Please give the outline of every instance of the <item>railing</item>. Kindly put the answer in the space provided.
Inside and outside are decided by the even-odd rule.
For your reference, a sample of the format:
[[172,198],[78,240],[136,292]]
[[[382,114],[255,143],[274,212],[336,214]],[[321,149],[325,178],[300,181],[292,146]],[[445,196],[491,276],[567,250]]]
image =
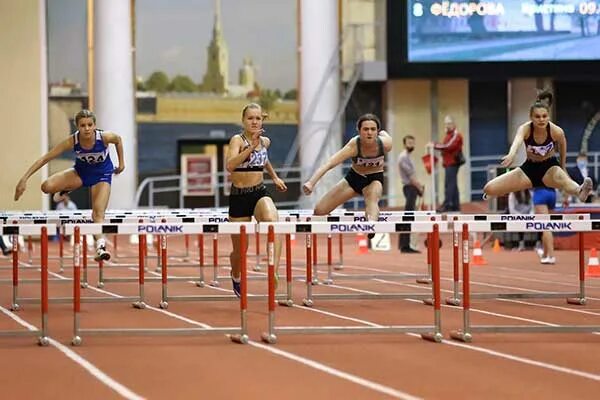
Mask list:
[[[143,180],[136,191],[136,207],[147,206],[151,208],[162,207],[173,207],[184,208],[185,191],[199,190],[212,192],[213,202],[214,207],[225,207],[229,183],[225,172],[200,174],[176,175],[149,177]],[[501,168],[499,161],[503,155],[470,156],[465,166],[469,172],[472,182],[482,182],[472,186],[470,195],[472,199],[477,201],[481,199],[484,184],[491,178],[495,177],[496,168]],[[277,172],[279,176],[287,175],[285,182],[290,193],[298,193],[298,198],[275,201],[276,206],[281,209],[290,208],[299,208],[302,194],[302,169],[298,167],[278,168]],[[595,177],[600,177],[600,152],[587,153],[589,162],[588,169]],[[345,208],[356,209],[363,207],[363,200],[361,196],[357,196],[345,204]],[[178,200],[175,204],[156,200],[156,194],[171,193]],[[575,166],[576,152],[568,152],[567,157],[567,167]],[[382,206],[388,205],[390,200],[404,198],[400,195],[391,197],[383,195],[382,200]],[[191,179],[201,179],[212,183],[191,185],[187,183]],[[388,161],[388,169],[395,167],[395,163]],[[344,173],[351,164],[347,163],[342,166]],[[265,178],[266,185],[272,185],[271,178]],[[383,174],[387,178],[387,170]],[[494,170],[494,174],[489,173]]]

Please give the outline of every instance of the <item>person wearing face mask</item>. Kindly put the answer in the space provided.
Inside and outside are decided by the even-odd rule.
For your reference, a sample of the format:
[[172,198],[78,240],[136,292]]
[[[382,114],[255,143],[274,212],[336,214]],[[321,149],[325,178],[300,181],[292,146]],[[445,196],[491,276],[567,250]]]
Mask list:
[[[400,154],[398,158],[398,164],[400,176],[403,186],[403,193],[406,199],[405,208],[406,211],[411,211],[415,210],[417,196],[422,196],[424,191],[424,186],[416,178],[416,174],[413,161],[410,156],[414,149],[415,145],[415,138],[411,135],[406,135],[403,139],[404,150]],[[398,248],[403,253],[419,253],[419,251],[410,247],[410,234],[400,234]]]
[[[591,173],[592,171],[588,168],[587,157],[587,153],[581,152],[577,155],[576,166],[568,169],[568,173],[571,178],[578,184],[582,184],[585,178],[590,178],[592,182],[592,190],[595,190],[597,186],[597,182],[595,178]],[[589,196],[585,202],[590,204],[592,201],[592,196]]]
[[440,212],[453,211],[460,211],[460,204],[457,177],[458,171],[460,167],[465,161],[463,151],[462,153],[463,139],[462,135],[458,132],[455,122],[452,116],[448,115],[444,119],[445,131],[446,133],[442,143],[430,143],[429,145],[442,152],[442,163],[445,170],[445,184],[444,182],[445,197]]

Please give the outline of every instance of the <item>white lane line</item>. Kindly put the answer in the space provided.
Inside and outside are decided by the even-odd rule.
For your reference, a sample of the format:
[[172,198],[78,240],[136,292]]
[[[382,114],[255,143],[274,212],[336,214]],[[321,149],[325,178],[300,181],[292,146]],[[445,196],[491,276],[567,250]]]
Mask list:
[[342,371],[307,358],[299,356],[289,352],[281,350],[275,347],[265,345],[261,343],[250,341],[249,344],[254,347],[267,351],[285,358],[326,373],[348,381],[394,398],[408,400],[416,400],[421,398],[371,381],[352,374],[348,373]]
[[[414,400],[421,399],[406,393],[380,384],[328,366],[319,362],[305,358],[289,352],[273,348],[254,341],[249,341],[250,345],[273,353],[304,365],[318,370],[367,388],[390,396],[395,398],[409,400]],[[147,305],[146,308],[186,322],[192,325],[199,326],[203,328],[212,328],[210,325],[197,321],[188,318],[168,311]],[[118,294],[92,287],[90,289],[116,297],[123,297]],[[230,290],[217,287],[207,286],[212,289],[222,291],[231,292]]]
[[[146,399],[139,395],[115,380],[72,350],[53,339],[49,337],[49,344],[57,349],[88,372],[92,376],[111,389],[116,392],[124,398],[130,400],[141,400]],[[37,330],[35,326],[29,323],[13,313],[1,306],[0,307],[0,311],[30,331]]]
[[[600,381],[600,375],[590,373],[539,361],[513,355],[469,344],[465,344],[457,343],[453,341],[443,340],[444,344],[460,347],[498,357],[539,367],[565,373],[593,380]],[[471,311],[496,316],[523,321],[536,323],[549,326],[558,326],[558,325],[540,321],[533,320],[501,314],[475,309],[471,309]],[[369,321],[353,318],[352,321],[361,322],[366,325],[377,326],[377,324]],[[408,301],[420,303],[419,300],[405,299]],[[409,335],[421,338],[420,335],[407,333]],[[335,316],[335,313],[327,313],[331,316]],[[340,315],[341,318],[346,319],[348,317]],[[456,308],[449,306],[443,306],[450,308]],[[352,288],[355,291],[360,290]],[[343,288],[342,285],[337,287]],[[370,293],[368,290],[364,292]]]

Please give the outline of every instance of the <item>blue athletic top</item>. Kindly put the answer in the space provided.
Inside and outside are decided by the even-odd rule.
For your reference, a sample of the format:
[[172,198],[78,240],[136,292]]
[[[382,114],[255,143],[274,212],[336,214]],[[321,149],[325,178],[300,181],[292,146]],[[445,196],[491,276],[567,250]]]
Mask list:
[[[264,167],[268,161],[268,154],[267,149],[264,145],[261,137],[260,141],[261,145],[260,149],[252,151],[247,159],[242,162],[234,171],[240,172],[255,171],[263,171]],[[245,144],[242,151],[249,147],[250,147],[250,143],[242,133],[240,135]]]
[[73,134],[74,140],[74,150],[76,157],[75,166],[78,170],[111,173],[115,170],[109,155],[108,146],[104,144],[102,137],[102,130],[96,129],[95,132],[95,141],[93,147],[90,149],[83,148],[79,140],[79,131],[77,131]]

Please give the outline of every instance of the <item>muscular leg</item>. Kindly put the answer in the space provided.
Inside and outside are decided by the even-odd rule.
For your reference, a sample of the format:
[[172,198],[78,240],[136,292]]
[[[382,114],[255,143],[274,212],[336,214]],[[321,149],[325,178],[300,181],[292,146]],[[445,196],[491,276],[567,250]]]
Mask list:
[[579,195],[580,187],[576,182],[572,180],[564,170],[558,166],[553,166],[547,170],[542,180],[545,185],[549,187],[555,188],[566,192],[571,195],[577,196]]
[[[277,222],[279,217],[278,216],[278,212],[271,198],[267,196],[260,198],[255,207],[254,214],[257,221],[262,222]],[[275,235],[274,258],[274,263],[276,274],[278,270],[280,260],[282,244],[282,240],[281,235]]]
[[[239,234],[235,235],[231,235],[232,245],[233,249],[230,255],[231,274],[235,279],[239,279],[241,274],[240,271],[240,260],[241,254],[246,254],[248,246],[248,240],[246,243],[246,248],[241,249],[240,236]],[[243,217],[235,218],[231,217],[228,219],[232,222],[250,222],[252,217]]]
[[520,168],[517,168],[509,172],[501,175],[488,182],[484,187],[483,192],[488,196],[501,196],[508,193],[532,188],[532,184],[530,180]]
[[357,193],[353,190],[345,179],[342,179],[319,200],[315,207],[314,212],[315,215],[327,215],[336,208],[357,195]]
[[[543,231],[542,234],[542,239],[543,253],[542,257],[553,257],[554,255],[553,234],[549,231]],[[547,205],[535,205],[534,209],[536,214],[549,214],[549,210]]]
[[71,191],[81,187],[83,183],[77,172],[72,168],[65,170],[54,174],[44,181],[41,186],[41,190],[45,193],[49,194],[56,193],[62,191]]
[[[91,187],[92,207],[92,219],[94,223],[104,223],[105,215],[105,211],[107,207],[110,195],[111,187],[109,183],[105,182],[100,182]],[[97,249],[103,247],[105,253],[105,237],[101,234],[97,235],[94,235],[97,245]],[[98,258],[96,261],[100,259],[108,260],[111,256],[103,257],[97,252],[96,258]]]
[[374,221],[378,221],[379,215],[379,208],[378,203],[381,197],[383,189],[381,182],[377,181],[373,181],[363,189],[363,194],[365,201],[365,213],[367,220]]

